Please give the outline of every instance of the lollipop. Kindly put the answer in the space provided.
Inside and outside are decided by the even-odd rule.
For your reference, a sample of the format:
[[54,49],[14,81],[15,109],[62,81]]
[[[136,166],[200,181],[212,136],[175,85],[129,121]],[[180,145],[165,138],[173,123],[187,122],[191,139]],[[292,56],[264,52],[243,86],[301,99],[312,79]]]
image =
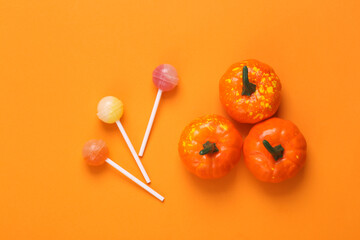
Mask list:
[[133,146],[120,121],[121,116],[122,118],[123,112],[123,104],[120,100],[115,97],[111,96],[107,96],[107,97],[102,98],[98,104],[97,109],[98,113],[97,114],[98,118],[104,122],[110,124],[115,122],[116,123],[126,142],[139,168],[147,183],[151,182],[138,156]]
[[144,153],[145,149],[149,136],[154,120],[157,110],[161,97],[163,91],[169,91],[176,87],[178,83],[179,78],[176,70],[172,65],[168,64],[162,64],[157,67],[153,72],[153,81],[156,86],[157,86],[158,90],[156,98],[151,114],[143,140],[139,153],[139,156],[142,157]]
[[112,166],[141,187],[157,198],[161,201],[163,201],[164,197],[159,194],[148,186],[135,177],[124,169],[110,159],[108,158],[109,152],[108,148],[103,140],[90,140],[84,145],[82,153],[85,160],[89,165],[94,166],[98,166],[103,164],[106,162]]

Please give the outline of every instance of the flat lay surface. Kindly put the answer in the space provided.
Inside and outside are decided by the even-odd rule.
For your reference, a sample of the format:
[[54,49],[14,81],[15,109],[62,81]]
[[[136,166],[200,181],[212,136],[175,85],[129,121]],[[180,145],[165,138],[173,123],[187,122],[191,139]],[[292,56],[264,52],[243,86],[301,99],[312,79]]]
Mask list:
[[[0,239],[278,239],[360,239],[359,145],[360,99],[359,46],[360,1],[339,0],[290,2],[284,0],[224,1],[122,1],[66,0],[10,1],[0,0],[0,144],[1,148],[0,183]],[[178,144],[183,128],[196,118],[209,114],[218,114],[231,120],[244,139],[252,125],[237,123],[228,116],[219,99],[219,80],[230,66],[245,59],[256,59],[271,66],[281,81],[281,104],[275,116],[292,121],[301,131],[307,141],[307,156],[305,166],[294,178],[277,184],[259,182],[246,167],[243,158],[225,177],[214,180],[202,180],[187,171],[178,154]],[[108,147],[111,159],[139,179],[144,179],[116,125],[103,123],[97,116],[97,104],[104,96],[115,96],[121,100],[124,108],[121,123],[138,153],[158,90],[152,80],[152,71],[163,62],[175,67],[179,77],[178,86],[171,91],[163,92],[148,142],[141,161],[151,180],[150,187],[166,198],[162,203],[107,164],[96,167],[89,167],[82,157],[82,147],[89,139],[103,139]]]

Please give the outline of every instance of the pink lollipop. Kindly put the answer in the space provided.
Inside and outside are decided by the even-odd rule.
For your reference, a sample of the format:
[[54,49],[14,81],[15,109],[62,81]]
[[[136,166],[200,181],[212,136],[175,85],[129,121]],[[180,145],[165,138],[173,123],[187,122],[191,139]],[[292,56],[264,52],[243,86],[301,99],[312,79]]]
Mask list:
[[161,97],[163,91],[169,91],[176,87],[178,83],[179,78],[176,70],[172,65],[168,64],[162,64],[155,68],[152,75],[153,75],[153,80],[154,84],[158,87],[158,90],[156,98],[151,114],[143,140],[139,153],[139,156],[142,157],[144,153],[145,149],[149,136],[154,120],[157,110]]
[[160,91],[169,91],[176,87],[178,83],[179,78],[176,70],[172,65],[168,64],[162,64],[155,68],[152,75],[153,75],[153,81]]

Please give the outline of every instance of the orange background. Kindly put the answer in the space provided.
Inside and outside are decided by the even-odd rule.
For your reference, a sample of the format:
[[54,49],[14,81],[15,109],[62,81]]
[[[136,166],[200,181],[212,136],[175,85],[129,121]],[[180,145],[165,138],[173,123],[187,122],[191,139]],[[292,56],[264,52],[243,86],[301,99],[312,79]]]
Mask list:
[[[279,239],[360,239],[359,149],[360,117],[359,103],[360,7],[359,1],[330,0],[326,1],[307,0],[294,2],[285,0],[223,1],[106,1],[64,0],[10,1],[0,0],[0,143],[1,149],[0,182],[0,239]],[[249,58],[256,58],[272,66],[280,77],[283,87],[282,103],[277,116],[292,120],[304,134],[308,143],[308,161],[304,170],[295,178],[280,184],[267,184],[257,181],[246,168],[242,160],[228,176],[220,180],[208,181],[197,179],[185,170],[178,156],[177,145],[182,129],[194,118],[211,112],[225,115],[218,98],[218,80],[232,63]],[[83,145],[88,139],[101,138],[107,142],[113,160],[142,180],[141,174],[115,125],[105,125],[96,118],[96,104],[105,95],[115,95],[124,102],[125,110],[122,122],[138,152],[156,94],[151,78],[152,70],[161,63],[172,63],[177,69],[181,78],[178,88],[163,95],[143,161],[144,165],[152,180],[151,186],[166,197],[163,204],[135,185],[109,166],[91,169],[82,160],[81,151]],[[238,124],[239,131],[245,136],[250,126]]]

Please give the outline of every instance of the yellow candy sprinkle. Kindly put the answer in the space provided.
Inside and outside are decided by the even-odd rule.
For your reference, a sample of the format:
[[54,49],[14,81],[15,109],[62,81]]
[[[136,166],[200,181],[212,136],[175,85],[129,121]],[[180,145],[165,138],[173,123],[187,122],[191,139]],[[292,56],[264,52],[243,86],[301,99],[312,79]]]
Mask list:
[[256,119],[259,117],[261,119],[262,119],[264,115],[260,113],[259,113],[253,118]]
[[267,92],[272,93],[273,93],[273,87],[267,87]]
[[224,129],[222,130],[226,130],[224,131],[228,130],[228,127],[226,125],[220,124],[220,127]]

